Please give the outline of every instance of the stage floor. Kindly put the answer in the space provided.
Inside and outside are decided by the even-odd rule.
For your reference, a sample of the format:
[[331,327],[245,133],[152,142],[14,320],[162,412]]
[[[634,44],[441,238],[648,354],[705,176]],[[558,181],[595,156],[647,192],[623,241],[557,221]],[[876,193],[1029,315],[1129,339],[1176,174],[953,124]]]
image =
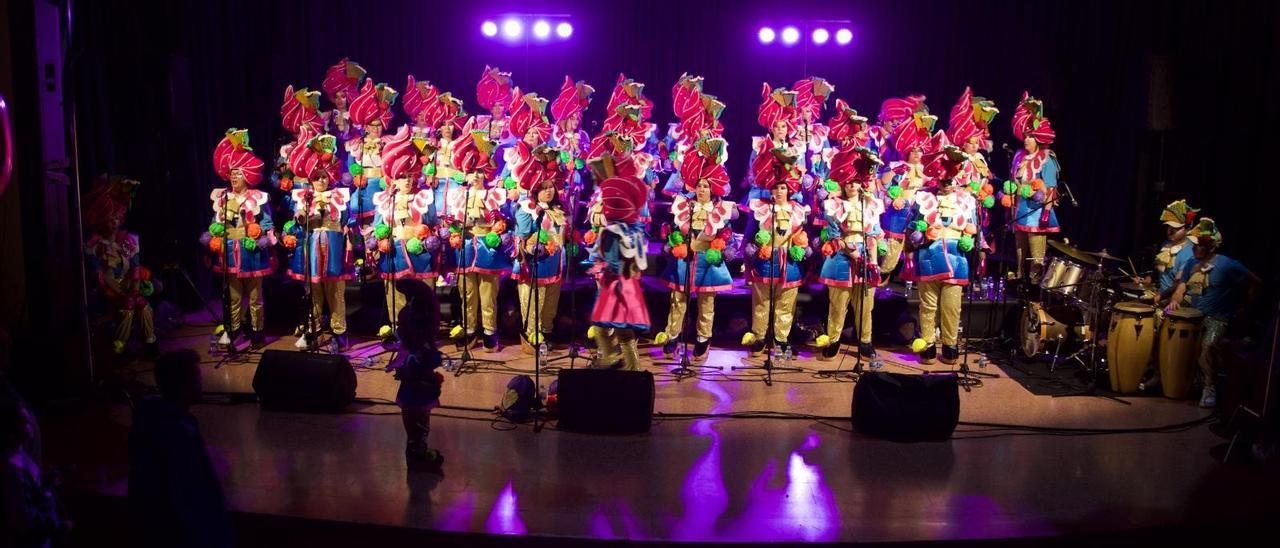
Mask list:
[[[500,368],[446,377],[443,405],[432,422],[431,444],[447,455],[443,476],[405,471],[403,430],[395,406],[376,403],[393,399],[398,383],[382,369],[388,356],[372,341],[352,349],[362,402],[354,414],[322,415],[263,411],[254,403],[230,403],[216,393],[250,393],[257,355],[224,362],[208,355],[208,328],[186,326],[164,343],[167,348],[191,347],[206,356],[204,383],[212,402],[194,408],[231,507],[240,512],[446,531],[592,538],[694,541],[917,541],[1083,534],[1210,521],[1245,511],[1274,512],[1280,477],[1273,469],[1216,465],[1207,452],[1219,439],[1203,425],[1176,432],[1069,435],[963,425],[947,443],[894,443],[852,434],[847,420],[727,418],[659,418],[648,435],[620,436],[585,435],[495,421],[491,413],[461,408],[493,408],[513,374],[532,374],[532,360],[513,345],[496,355]],[[770,411],[822,416],[848,416],[853,382],[817,378],[817,369],[852,368],[855,358],[820,363],[801,353],[803,372],[776,374],[770,387],[756,374],[726,370],[745,361],[745,351],[713,350],[707,364],[727,369],[679,380],[655,365],[645,365],[658,376],[656,413],[720,413]],[[1132,406],[1094,397],[1056,398],[1035,395],[994,364],[981,370],[1000,375],[961,393],[961,421],[1078,428],[1143,428],[1193,421],[1207,415],[1193,402],[1151,397],[1126,398]],[[69,487],[123,496],[127,483],[124,464],[129,409],[119,405],[45,428],[49,459],[65,468]],[[885,371],[919,372],[914,356],[885,351]],[[135,362],[119,372],[149,384],[149,363]],[[269,348],[292,349],[292,337],[273,341]],[[646,364],[661,357],[657,347],[647,348]]]

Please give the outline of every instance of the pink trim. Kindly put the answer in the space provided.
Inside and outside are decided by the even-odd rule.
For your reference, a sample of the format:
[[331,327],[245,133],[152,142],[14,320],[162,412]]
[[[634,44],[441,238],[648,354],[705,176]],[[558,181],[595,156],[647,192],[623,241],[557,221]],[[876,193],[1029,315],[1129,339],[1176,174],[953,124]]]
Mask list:
[[1015,230],[1030,233],[1056,233],[1060,232],[1060,227],[1041,228],[1037,227],[1031,227],[1028,225],[1015,224]]
[[905,240],[905,233],[899,233],[891,231],[886,230],[885,233],[890,238],[898,240]]
[[[538,287],[553,285],[561,282],[562,277],[559,273],[552,277],[537,277],[537,285]],[[519,283],[526,284],[530,281],[530,277],[528,277],[523,274],[517,274],[513,273],[511,278]]]
[[[690,286],[693,293],[699,292],[716,293],[730,290],[733,288],[732,284],[728,285],[710,286],[699,286],[695,284]],[[660,280],[663,285],[672,291],[682,292],[686,289],[681,284],[677,284],[668,280]]]
[[480,274],[491,275],[501,277],[510,274],[510,271],[505,269],[501,270],[485,269],[474,267],[466,267],[461,269],[455,269],[455,271],[464,274]]
[[[799,287],[804,284],[804,279],[800,280],[797,280],[793,282],[785,282],[779,281],[777,285],[778,289],[788,289],[796,287]],[[749,280],[748,283],[754,285],[755,283],[759,283],[763,285],[770,285],[778,278],[766,277],[757,277],[753,280]]]
[[419,273],[406,269],[406,270],[394,273],[395,274],[380,273],[379,277],[385,280],[389,278],[396,279],[435,279],[440,275],[433,271],[431,272]]
[[[346,274],[344,275],[335,277],[313,276],[310,281],[313,283],[340,281],[349,281],[355,278],[353,274]],[[290,270],[288,273],[289,277],[298,281],[306,281],[306,275],[298,274]]]
[[962,285],[960,286],[968,285],[968,279],[958,279],[954,278],[949,274],[938,274],[930,276],[918,276],[914,279],[918,282],[941,281],[946,281],[951,285]]

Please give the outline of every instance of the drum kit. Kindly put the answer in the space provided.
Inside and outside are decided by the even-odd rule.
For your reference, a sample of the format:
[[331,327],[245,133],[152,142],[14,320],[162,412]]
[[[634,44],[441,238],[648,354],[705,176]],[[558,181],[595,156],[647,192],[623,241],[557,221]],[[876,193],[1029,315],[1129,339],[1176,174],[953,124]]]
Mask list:
[[[1062,363],[1074,360],[1090,370],[1096,380],[1105,369],[1112,391],[1125,394],[1138,392],[1149,362],[1157,362],[1164,396],[1172,398],[1186,398],[1190,392],[1199,351],[1201,312],[1185,307],[1163,315],[1156,291],[1134,281],[1136,277],[1119,266],[1128,262],[1103,250],[1096,252],[1082,250],[1066,242],[1052,241],[1048,243],[1059,256],[1049,258],[1024,297],[1025,305],[1021,316],[1020,345],[1025,358],[1035,359],[1047,356],[1051,358],[1051,371]],[[1060,359],[1063,350],[1073,351]]]

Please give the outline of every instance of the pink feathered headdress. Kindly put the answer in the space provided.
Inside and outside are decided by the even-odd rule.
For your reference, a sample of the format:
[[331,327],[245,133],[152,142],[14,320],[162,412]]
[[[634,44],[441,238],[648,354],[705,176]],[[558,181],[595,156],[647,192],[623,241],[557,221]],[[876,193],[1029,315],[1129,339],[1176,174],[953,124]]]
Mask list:
[[582,81],[574,82],[571,77],[566,75],[560,93],[550,106],[551,115],[556,124],[561,124],[564,120],[577,116],[580,120],[583,113],[590,103],[594,88]]
[[809,112],[811,122],[816,122],[820,120],[826,99],[834,92],[834,86],[821,77],[810,77],[796,82],[792,88],[797,94],[797,105],[800,113]]
[[423,164],[421,142],[412,138],[412,131],[408,125],[402,125],[390,139],[385,142],[381,155],[385,175],[391,180],[406,178],[415,179]]
[[307,125],[318,129],[321,125],[321,119],[318,109],[319,92],[311,91],[305,88],[295,91],[291,85],[285,89],[281,110],[282,124],[285,129],[296,136],[302,126]]
[[879,115],[879,122],[884,123],[896,123],[904,121],[918,111],[922,111],[927,114],[928,109],[924,102],[926,98],[924,95],[910,95],[904,98],[890,98],[883,101]]
[[330,135],[310,136],[302,140],[291,149],[288,160],[290,170],[296,175],[311,180],[317,179],[320,174],[324,173],[331,185],[336,184],[340,176],[338,165],[336,137]]
[[962,146],[971,139],[977,138],[979,148],[990,151],[992,147],[990,139],[989,123],[999,111],[994,106],[993,102],[981,97],[974,97],[970,87],[966,86],[965,90],[951,110],[947,133],[949,138],[952,142]]
[[512,111],[508,127],[512,135],[520,141],[529,130],[535,130],[539,137],[539,142],[546,142],[550,136],[551,126],[545,115],[547,100],[534,93],[524,95]]
[[249,139],[248,130],[232,128],[227,130],[226,134],[213,151],[213,161],[215,172],[220,178],[226,181],[230,181],[232,170],[240,169],[249,186],[255,186],[261,181],[264,162],[255,156],[249,146]]
[[518,92],[513,93],[512,73],[499,71],[498,67],[491,67],[486,65],[477,84],[477,100],[481,107],[487,111],[491,110],[495,104],[509,104],[512,100],[513,94],[518,96]]
[[1056,132],[1052,129],[1049,118],[1043,116],[1043,105],[1041,101],[1029,96],[1029,93],[1024,91],[1018,107],[1013,114],[1012,121],[1013,132],[1017,139],[1024,140],[1028,135],[1043,145],[1049,145],[1053,143],[1056,137]]
[[360,126],[367,126],[376,120],[381,122],[384,128],[387,128],[393,116],[391,109],[397,98],[398,92],[384,83],[375,84],[370,80],[366,80],[361,89],[359,96],[352,102],[350,110],[351,121]]
[[726,142],[720,138],[702,138],[697,141],[693,149],[685,155],[680,168],[680,175],[686,191],[693,192],[699,180],[707,180],[710,186],[711,192],[714,196],[723,197],[727,194],[729,185],[729,176],[723,164]]
[[330,101],[336,104],[335,98],[339,92],[346,92],[348,107],[357,94],[362,80],[367,72],[357,63],[353,62],[344,57],[336,64],[330,67],[326,71],[322,87]]
[[789,136],[795,132],[799,122],[800,113],[797,103],[797,93],[783,88],[774,89],[766,82],[762,88],[762,102],[758,109],[758,123],[768,131],[772,131],[773,125],[780,120],[786,122]]

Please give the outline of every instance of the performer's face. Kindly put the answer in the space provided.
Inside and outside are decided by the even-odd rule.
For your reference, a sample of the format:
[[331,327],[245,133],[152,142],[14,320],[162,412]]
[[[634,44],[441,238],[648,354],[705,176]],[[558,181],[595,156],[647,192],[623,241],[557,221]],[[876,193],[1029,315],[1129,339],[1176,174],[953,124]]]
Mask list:
[[711,200],[711,184],[705,179],[700,179],[695,188],[695,199],[700,202],[706,202]]
[[1201,238],[1202,243],[1198,243],[1194,245],[1193,250],[1194,257],[1199,260],[1205,260],[1213,255],[1217,245],[1207,238]]
[[573,132],[578,129],[580,124],[580,120],[578,115],[575,115],[565,119],[565,124],[564,124],[566,132]]
[[327,176],[324,172],[320,172],[322,173],[311,182],[316,192],[324,192],[328,190],[329,184],[329,180]]
[[103,221],[102,226],[102,233],[108,235],[114,234],[118,232],[123,223],[123,217],[117,214],[107,215]]
[[786,139],[788,130],[786,122],[779,120],[772,125],[771,132],[771,136],[773,140],[778,141]]
[[772,196],[775,202],[784,203],[789,200],[790,191],[788,186],[784,184],[778,184],[773,187],[772,192]]
[[397,179],[393,182],[396,186],[398,192],[403,193],[408,193],[412,190],[413,182],[411,178],[405,177],[406,178]]
[[843,188],[845,198],[850,199],[856,197],[861,187],[861,183],[855,180],[851,180],[845,184]]
[[454,127],[452,123],[446,123],[440,127],[440,134],[442,139],[451,140],[453,137]]
[[477,187],[481,187],[484,185],[485,181],[482,175],[478,173],[473,173],[466,174],[466,179],[472,186]]
[[523,137],[523,142],[530,147],[535,147],[540,144],[541,139],[538,130],[532,128],[527,131]]
[[233,190],[237,192],[243,191],[247,186],[247,181],[242,170],[237,168],[232,170],[230,174],[230,182]]
[[554,198],[556,194],[556,190],[550,181],[544,181],[539,188],[536,197],[537,201],[541,203],[550,203]]
[[367,134],[370,137],[377,138],[382,136],[383,130],[382,123],[379,121],[374,121],[366,126]]
[[922,151],[917,148],[910,150],[908,156],[908,163],[915,164],[920,164],[922,160]]
[[978,150],[978,142],[976,136],[967,140],[964,144],[963,149],[965,153],[970,155],[975,154]]
[[427,124],[427,118],[425,109],[420,111],[415,118],[415,124],[419,127],[425,127]]
[[1032,137],[1028,136],[1029,137],[1024,138],[1024,149],[1030,153],[1034,153],[1038,151],[1039,147],[1039,143]]
[[494,119],[502,118],[505,112],[505,106],[501,103],[496,103],[491,109],[491,114]]
[[347,91],[338,91],[334,97],[334,101],[335,107],[339,110],[345,110],[347,106]]
[[1186,236],[1186,227],[1177,227],[1166,225],[1166,229],[1167,241],[1176,242],[1183,240]]

